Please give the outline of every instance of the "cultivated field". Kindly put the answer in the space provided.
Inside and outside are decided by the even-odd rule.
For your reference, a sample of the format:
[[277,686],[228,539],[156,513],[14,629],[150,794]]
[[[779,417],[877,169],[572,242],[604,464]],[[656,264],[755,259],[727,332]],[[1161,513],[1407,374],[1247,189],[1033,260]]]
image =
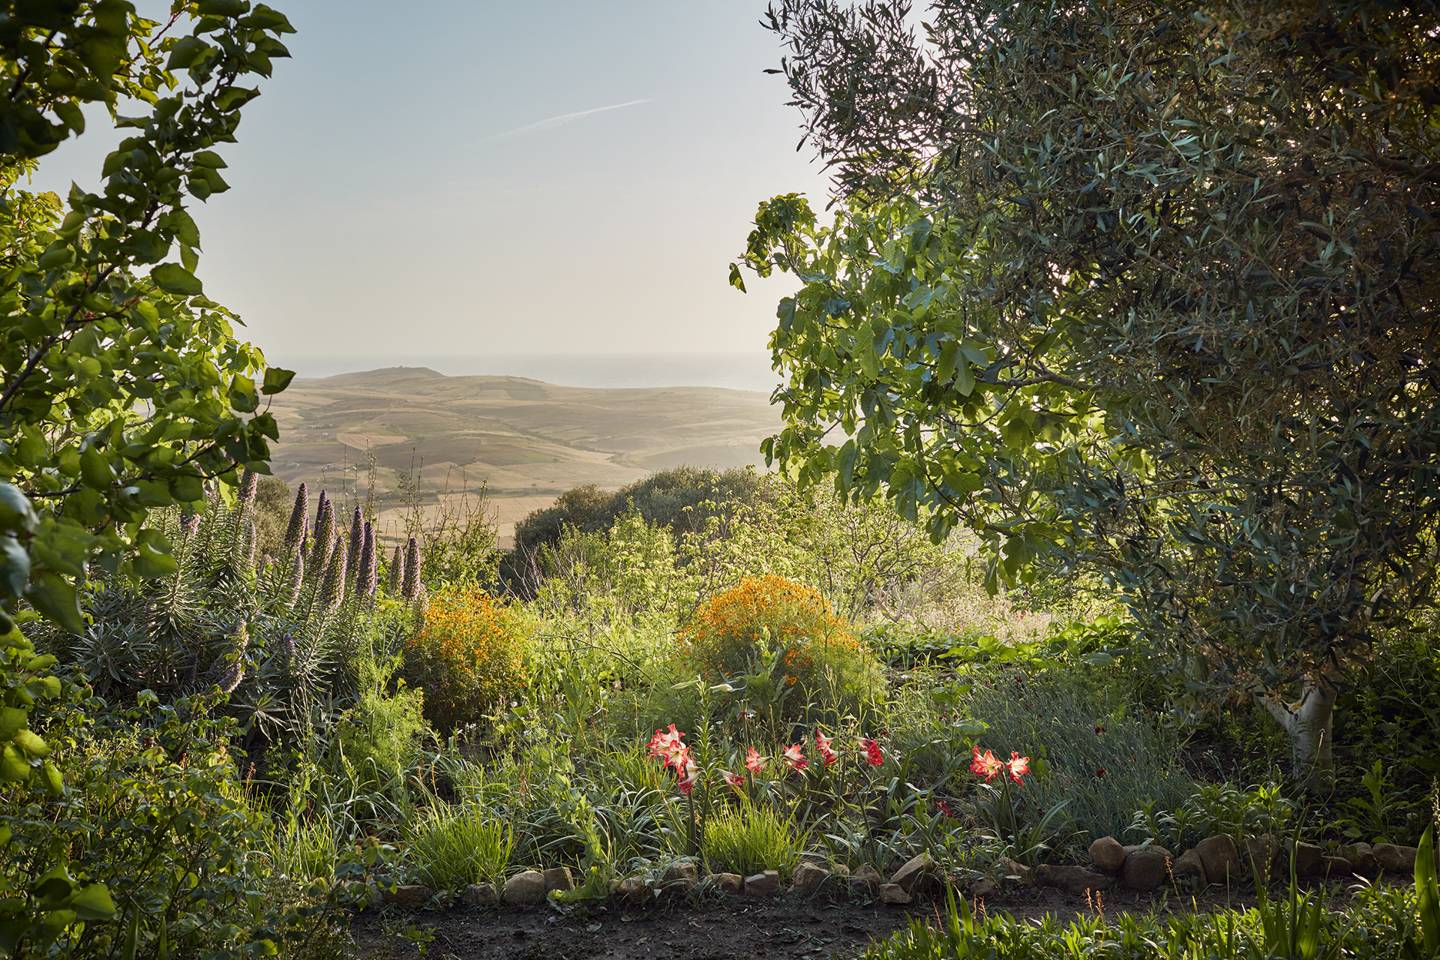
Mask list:
[[303,480],[346,495],[374,490],[383,527],[398,527],[406,501],[404,486],[414,477],[420,503],[435,505],[443,498],[487,487],[503,543],[510,537],[515,522],[533,510],[546,506],[563,490],[586,483],[614,489],[658,470],[683,464],[723,468],[762,463],[758,445],[779,423],[763,394],[701,387],[619,389],[563,387],[522,378],[485,376],[449,377],[425,368],[398,367],[317,379],[298,379],[271,407],[280,423],[282,439],[272,461],[273,472],[292,484]]

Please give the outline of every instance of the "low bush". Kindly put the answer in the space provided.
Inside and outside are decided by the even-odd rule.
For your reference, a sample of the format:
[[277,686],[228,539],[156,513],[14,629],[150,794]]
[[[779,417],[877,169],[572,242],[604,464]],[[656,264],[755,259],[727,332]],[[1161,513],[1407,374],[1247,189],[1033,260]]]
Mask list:
[[474,806],[447,806],[442,804],[430,807],[412,824],[407,837],[407,855],[417,881],[437,889],[454,890],[472,883],[493,882],[502,878],[509,863],[514,844],[511,829],[490,811]]
[[706,819],[701,840],[701,854],[710,869],[717,872],[731,872],[746,876],[766,870],[776,870],[787,878],[797,865],[804,847],[804,838],[799,827],[793,819],[782,815],[770,807],[744,803],[717,812]]
[[403,677],[413,686],[425,690],[424,714],[441,732],[448,733],[492,715],[525,688],[528,675],[528,655],[535,629],[533,619],[521,608],[474,589],[446,589],[429,598],[422,625],[405,647]]
[[835,614],[816,590],[778,576],[744,578],[738,585],[711,597],[702,604],[681,634],[681,646],[689,665],[707,680],[733,684],[748,707],[778,720],[807,721],[857,714],[876,700],[882,691],[881,672],[875,657],[860,644],[850,623]]

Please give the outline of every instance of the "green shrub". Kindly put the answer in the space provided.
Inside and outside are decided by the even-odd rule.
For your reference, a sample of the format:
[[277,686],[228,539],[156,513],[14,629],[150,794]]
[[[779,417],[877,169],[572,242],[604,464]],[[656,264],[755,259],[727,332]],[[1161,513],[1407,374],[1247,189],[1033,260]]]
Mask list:
[[453,588],[440,591],[429,600],[421,629],[409,640],[404,653],[404,678],[425,692],[424,715],[445,734],[493,715],[524,689],[528,678],[528,658],[535,628],[534,621],[523,608],[494,598],[479,589]]
[[407,838],[406,855],[418,881],[440,890],[454,890],[471,883],[492,882],[502,878],[509,863],[513,846],[512,833],[508,825],[483,808],[467,805],[455,806],[437,805],[429,808],[411,825]]
[[736,684],[746,705],[770,717],[790,721],[820,720],[858,714],[881,695],[883,684],[878,661],[859,642],[850,623],[834,613],[816,590],[777,575],[743,579],[737,586],[712,596],[700,606],[680,636],[684,660],[707,681]]
[[731,872],[746,876],[765,870],[778,870],[783,877],[788,877],[798,863],[804,847],[804,836],[793,818],[783,817],[770,807],[746,804],[722,810],[705,819],[701,843],[701,854],[710,869],[717,872]]
[[1000,675],[975,685],[962,707],[967,715],[985,725],[984,740],[1002,757],[1014,750],[1033,758],[1036,774],[1019,793],[1033,816],[1040,817],[1063,800],[1068,824],[1083,836],[1119,835],[1131,824],[1135,811],[1150,803],[1172,810],[1193,792],[1191,782],[1180,767],[1178,738],[1142,717],[1129,715],[1125,704],[1113,702],[1076,677],[1060,674],[1043,674],[1033,677],[1018,673]]

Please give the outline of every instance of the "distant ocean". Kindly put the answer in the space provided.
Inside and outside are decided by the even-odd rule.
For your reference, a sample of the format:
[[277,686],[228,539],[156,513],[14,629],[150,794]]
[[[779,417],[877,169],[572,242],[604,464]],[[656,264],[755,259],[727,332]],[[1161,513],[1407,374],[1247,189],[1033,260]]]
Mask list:
[[450,376],[477,375],[519,376],[565,386],[612,387],[708,386],[770,393],[779,381],[771,369],[768,353],[739,353],[731,354],[517,354],[417,356],[270,357],[278,365],[292,367],[300,377],[322,377],[396,366],[426,367]]

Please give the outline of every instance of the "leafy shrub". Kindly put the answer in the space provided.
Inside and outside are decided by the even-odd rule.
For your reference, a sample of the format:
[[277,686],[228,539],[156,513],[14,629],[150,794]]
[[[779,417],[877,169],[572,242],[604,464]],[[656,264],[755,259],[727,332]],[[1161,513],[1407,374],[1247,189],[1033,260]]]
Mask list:
[[407,853],[417,880],[436,889],[453,890],[472,883],[493,882],[503,877],[513,849],[513,838],[509,827],[492,812],[480,807],[435,805],[429,808],[412,824],[408,834]]
[[877,660],[859,642],[849,622],[834,614],[817,590],[775,575],[743,579],[737,586],[715,595],[701,605],[681,635],[681,646],[692,666],[708,680],[743,683],[742,696],[750,706],[790,720],[807,718],[816,710],[834,715],[858,712],[879,695],[881,679]]
[[[262,853],[273,842],[268,823],[243,794],[239,772],[224,743],[233,731],[233,720],[215,720],[208,701],[189,699],[162,706],[154,695],[142,695],[138,710],[108,711],[98,700],[87,705],[84,714],[107,717],[103,726],[84,720],[79,712],[65,715],[61,728],[46,731],[53,742],[63,743],[65,793],[20,807],[6,820],[24,849],[65,849],[72,875],[106,884],[114,899],[115,915],[112,921],[67,928],[59,940],[60,955],[212,958],[271,955],[277,932],[295,928],[296,915],[289,912],[287,893]],[[0,876],[26,872],[27,863],[0,857]]]
[[1191,782],[1179,766],[1179,743],[1174,736],[1142,718],[1128,715],[1124,704],[1115,704],[1072,675],[1056,673],[1029,677],[1020,673],[1001,673],[974,686],[962,708],[970,716],[986,725],[985,739],[1002,757],[1017,749],[1034,757],[1037,775],[1020,794],[1037,819],[1064,800],[1066,818],[1075,831],[1093,837],[1119,833],[1129,827],[1135,811],[1149,802],[1171,810],[1191,794]]
[[525,688],[528,674],[527,658],[534,632],[534,622],[523,609],[474,589],[452,588],[439,591],[427,604],[421,629],[411,638],[405,650],[404,677],[414,686],[424,689],[425,716],[440,730],[447,733],[486,718]]
[[805,843],[799,827],[792,818],[783,817],[771,807],[746,803],[739,806],[724,809],[705,819],[701,843],[701,855],[713,871],[749,875],[765,870],[777,870],[787,878],[798,863]]
[[1226,835],[1242,840],[1267,835],[1283,837],[1294,814],[1294,804],[1284,798],[1278,785],[1266,784],[1244,789],[1225,783],[1203,785],[1176,808],[1171,811],[1158,810],[1153,803],[1143,806],[1132,827],[1132,832],[1170,845],[1173,850],[1191,846],[1207,836]]

